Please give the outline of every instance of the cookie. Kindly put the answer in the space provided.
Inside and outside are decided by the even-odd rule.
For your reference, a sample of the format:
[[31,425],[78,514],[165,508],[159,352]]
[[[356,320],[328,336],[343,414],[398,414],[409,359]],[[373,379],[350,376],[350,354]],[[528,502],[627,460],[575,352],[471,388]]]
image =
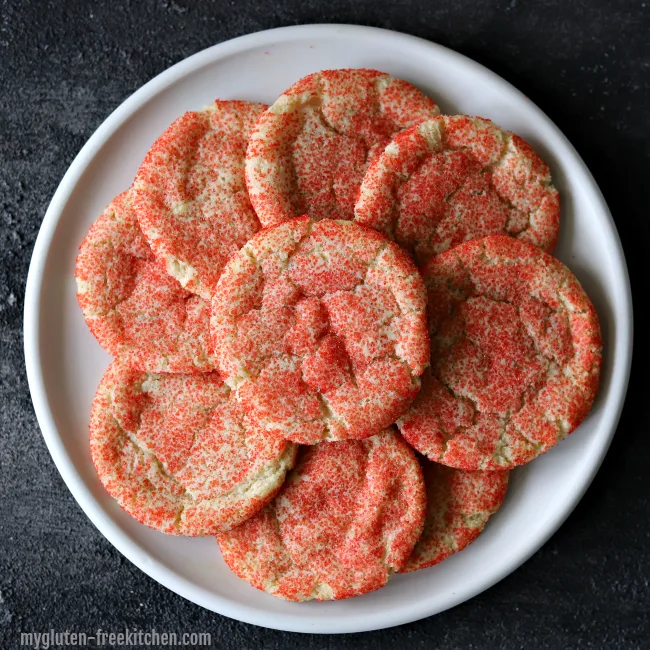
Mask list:
[[419,452],[444,465],[467,470],[491,470],[506,469],[527,463],[571,433],[587,415],[597,392],[601,365],[602,342],[597,314],[586,293],[568,268],[540,249],[507,236],[496,235],[462,244],[434,258],[422,271],[428,291],[428,309],[432,360],[431,371],[426,373],[417,399],[397,423],[404,436]]
[[118,360],[109,367],[101,382],[92,407],[90,423],[90,451],[97,473],[107,491],[127,513],[145,525],[166,533],[191,536],[212,535],[240,524],[263,508],[279,490],[287,472],[294,465],[297,447],[278,439],[271,439],[250,424],[228,388],[214,372],[195,375],[164,375],[137,371]]
[[296,468],[289,474],[285,485],[274,501],[262,511],[239,527],[216,537],[227,565],[239,576],[257,588],[280,598],[293,601],[342,599],[360,595],[381,588],[393,573],[404,565],[421,533],[425,514],[425,489],[420,467],[414,453],[395,431],[386,431],[362,441],[347,441],[317,445],[303,450]]
[[458,115],[437,117],[399,133],[370,167],[364,178],[355,208],[356,221],[375,228],[397,242],[411,254],[418,264],[423,264],[433,257],[467,240],[495,234],[507,234],[551,252],[557,240],[560,217],[559,194],[552,184],[549,168],[529,145],[520,137],[502,129],[487,119]]
[[268,432],[302,444],[371,436],[394,422],[416,396],[420,383],[419,377],[430,360],[425,308],[426,296],[423,280],[406,254],[374,230],[346,221],[316,221],[302,216],[260,232],[230,260],[219,281],[212,303],[211,334],[219,369],[227,384],[236,392],[249,417]]
[[249,135],[256,121],[267,106],[239,101],[217,101],[198,112],[188,112],[174,122],[155,143],[140,166],[133,185],[133,205],[143,232],[157,257],[165,262],[168,273],[177,279],[185,289],[209,299],[225,262],[261,227],[248,198],[244,176],[244,158]]
[[368,163],[383,150],[395,133],[438,114],[438,106],[411,84],[375,70],[358,69],[323,70],[305,77],[285,91],[261,117],[251,137],[246,156],[246,179],[251,201],[263,225],[272,226],[305,213],[317,220],[327,218],[352,219],[359,188]]
[[509,471],[489,472],[480,471],[470,472],[451,468],[423,459],[423,472],[427,495],[427,511],[422,534],[407,561],[400,570],[402,574],[438,564],[451,555],[462,550],[475,540],[482,531],[491,515],[499,509],[504,499],[508,485]]
[[163,265],[156,260],[139,227],[132,208],[130,190],[115,198],[94,223],[81,245],[76,264],[75,274],[78,300],[89,328],[103,348],[113,356],[123,358],[131,367],[152,372],[172,372],[193,373],[214,370],[214,361],[209,351],[209,334],[210,302],[183,289],[178,281],[168,275]]

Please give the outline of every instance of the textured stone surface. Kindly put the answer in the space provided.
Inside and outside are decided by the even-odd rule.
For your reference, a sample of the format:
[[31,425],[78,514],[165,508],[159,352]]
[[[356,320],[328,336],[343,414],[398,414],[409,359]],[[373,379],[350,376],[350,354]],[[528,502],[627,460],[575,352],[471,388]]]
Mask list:
[[650,172],[650,45],[650,2],[597,0],[589,3],[453,0],[407,0],[402,3],[367,0],[253,1],[245,3],[135,0],[107,2],[43,0],[0,0],[0,429],[0,648],[18,648],[21,631],[155,628],[162,631],[210,631],[216,648],[445,648],[642,648],[650,637],[650,445],[646,361],[649,349],[639,317],[632,384],[617,436],[599,474],[575,512],[539,553],[508,578],[473,600],[437,617],[382,632],[342,637],[304,636],[264,630],[229,620],[196,607],[156,584],[116,552],[91,524],[66,489],[45,448],[32,410],[24,370],[21,327],[25,279],[33,243],[49,200],[75,154],[104,118],[140,85],[170,65],[209,45],[241,34],[281,25],[332,21],[375,25],[409,32],[449,46],[482,62],[518,86],[562,128],[589,165],[609,202],[623,240],[638,304],[647,296],[647,248],[650,239],[646,189]]

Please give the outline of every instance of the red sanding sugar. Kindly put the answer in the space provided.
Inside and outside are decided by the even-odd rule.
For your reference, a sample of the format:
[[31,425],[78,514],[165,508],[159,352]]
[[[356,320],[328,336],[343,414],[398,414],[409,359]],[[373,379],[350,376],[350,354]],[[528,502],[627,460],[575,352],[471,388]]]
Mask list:
[[509,471],[476,471],[472,472],[451,468],[426,460],[422,460],[423,472],[427,494],[427,513],[422,534],[406,563],[399,571],[403,573],[429,567],[439,563],[451,555],[462,550],[475,540],[483,530],[489,518],[500,508],[507,490],[509,475]]
[[285,91],[261,117],[251,137],[247,152],[246,177],[252,203],[263,225],[271,226],[305,213],[317,220],[325,218],[352,219],[360,185],[367,166],[384,148],[395,133],[438,114],[438,106],[411,84],[375,70],[358,69],[323,70],[305,77]]
[[250,203],[245,185],[244,168],[245,152],[250,132],[266,106],[239,101],[217,101],[198,112],[188,112],[174,122],[155,143],[140,166],[133,185],[133,205],[143,232],[157,257],[165,262],[167,271],[188,290],[205,298],[210,298],[225,262],[261,227]]
[[209,331],[210,303],[182,288],[178,281],[167,274],[163,264],[157,261],[140,230],[131,205],[130,191],[117,196],[95,222],[81,245],[76,264],[75,273],[78,300],[89,328],[103,348],[116,357],[121,357],[132,367],[153,372],[172,372],[193,373],[214,370],[214,360],[209,351]]
[[420,264],[464,241],[494,234],[506,234],[549,251],[553,251],[559,230],[560,211],[559,194],[552,184],[550,171],[535,151],[519,136],[501,129],[489,120],[461,115],[445,116],[431,119],[398,134],[369,168],[364,178],[355,208],[356,221],[375,228],[400,244]]
[[92,408],[90,424],[90,449],[95,468],[105,488],[127,513],[146,525],[166,533],[184,535],[211,535],[238,525],[264,507],[281,487],[287,472],[295,462],[297,447],[280,439],[270,438],[249,422],[228,388],[214,372],[195,375],[149,373],[135,370],[118,360],[109,367],[99,386]]
[[425,289],[418,271],[405,253],[374,230],[349,222],[325,220],[318,222],[303,216],[259,233],[230,260],[223,273],[213,299],[211,327],[215,352],[223,378],[236,392],[249,416],[268,432],[303,444],[370,436],[394,422],[418,393],[420,376],[429,360],[429,342],[426,328]]
[[432,368],[425,375],[419,397],[397,422],[404,436],[418,450],[436,462],[466,470],[506,469],[529,462],[572,432],[585,418],[597,393],[601,363],[602,344],[597,313],[575,276],[560,262],[538,248],[506,236],[495,235],[463,244],[434,258],[422,271],[428,291],[428,314],[432,351]]
[[281,598],[294,601],[344,599],[381,588],[393,573],[404,565],[421,533],[425,514],[425,490],[420,467],[412,450],[395,431],[387,430],[366,440],[320,444],[303,450],[301,458],[276,499],[260,513],[239,527],[216,537],[225,561],[236,574],[257,588]]

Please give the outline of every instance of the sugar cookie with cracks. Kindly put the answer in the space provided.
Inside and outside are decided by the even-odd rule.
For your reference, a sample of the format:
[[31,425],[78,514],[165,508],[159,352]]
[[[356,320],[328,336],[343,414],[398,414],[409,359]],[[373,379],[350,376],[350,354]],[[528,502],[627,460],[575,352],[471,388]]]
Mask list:
[[130,190],[115,198],[94,223],[81,245],[76,264],[75,273],[78,300],[89,328],[102,347],[113,356],[124,358],[132,367],[153,372],[172,372],[193,373],[215,370],[214,360],[209,351],[210,302],[183,289],[177,280],[168,275],[163,264],[156,260],[139,227],[131,205]]
[[360,185],[368,163],[382,151],[395,133],[439,114],[437,105],[412,85],[382,72],[364,69],[342,69],[317,72],[302,79],[286,90],[261,117],[251,137],[247,152],[246,179],[251,201],[263,225],[272,226],[305,213],[318,220],[325,218],[352,219]]
[[175,121],[155,143],[139,168],[133,187],[133,204],[142,230],[157,257],[165,262],[168,272],[188,290],[209,299],[225,262],[259,229],[260,224],[250,203],[245,185],[244,168],[245,152],[250,132],[266,105],[237,101],[217,101],[198,112],[188,112]]
[[137,371],[118,360],[111,365],[102,379],[92,407],[90,423],[90,449],[95,468],[105,488],[127,513],[142,523],[165,533],[190,536],[211,535],[238,525],[264,507],[276,494],[295,461],[297,447],[278,439],[272,439],[250,425],[230,391],[215,373],[162,375]]
[[496,235],[462,244],[434,258],[422,271],[428,291],[428,311],[433,363],[430,372],[425,373],[418,398],[397,423],[404,437],[420,452],[445,465],[467,470],[504,470],[529,462],[575,430],[589,412],[598,389],[602,351],[602,342],[597,314],[582,286],[567,267],[542,250],[508,236]]
[[508,471],[492,472],[478,471],[470,472],[447,467],[427,460],[423,460],[423,472],[427,495],[427,511],[422,534],[407,561],[400,570],[402,574],[435,565],[465,548],[479,536],[491,515],[500,508],[506,493],[509,475]]
[[227,384],[235,391],[249,417],[270,433],[304,444],[371,436],[395,421],[411,403],[420,388],[420,376],[429,361],[429,342],[426,321],[426,294],[424,284],[414,264],[400,248],[373,230],[347,221],[316,221],[302,216],[260,232],[233,257],[224,270],[213,299],[211,323],[212,340],[219,369]]
[[296,468],[288,475],[285,485],[274,501],[254,517],[235,529],[216,536],[226,563],[238,576],[257,588],[280,598],[293,601],[342,599],[364,594],[383,587],[393,572],[404,566],[422,530],[426,503],[425,490],[420,466],[412,450],[395,431],[387,430],[362,441],[326,443],[303,449]]
[[552,184],[550,170],[535,151],[519,136],[501,129],[487,119],[458,115],[440,116],[399,133],[370,167],[364,178],[355,208],[356,222],[371,226],[397,242],[411,254],[418,264],[423,264],[433,257],[467,240],[495,234],[507,234],[551,252],[557,240],[560,217],[559,194]]

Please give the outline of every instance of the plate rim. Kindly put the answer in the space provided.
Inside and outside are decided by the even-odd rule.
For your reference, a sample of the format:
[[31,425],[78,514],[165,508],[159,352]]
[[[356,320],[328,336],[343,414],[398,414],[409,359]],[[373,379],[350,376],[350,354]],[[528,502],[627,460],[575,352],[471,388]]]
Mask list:
[[[541,548],[566,520],[591,484],[610,446],[625,402],[632,360],[633,318],[631,287],[624,253],[614,220],[600,189],[578,152],[551,119],[519,90],[499,75],[470,58],[446,47],[415,36],[382,28],[343,24],[307,24],[263,30],[234,38],[206,48],[167,68],[130,95],[106,118],[84,145],[65,173],[46,211],[34,245],[26,283],[23,324],[25,362],[30,393],[39,426],[51,456],[67,487],[86,515],[107,540],[124,556],[150,577],[179,595],[204,608],[243,622],[285,631],[311,633],[350,633],[382,629],[418,620],[444,611],[474,597],[509,575]],[[236,604],[195,584],[145,553],[99,506],[66,453],[48,401],[41,366],[40,345],[40,307],[45,267],[51,243],[61,216],[77,183],[97,152],[127,119],[154,96],[183,77],[215,61],[263,44],[270,45],[275,41],[330,37],[335,34],[390,38],[441,52],[518,94],[547,126],[553,130],[567,148],[593,197],[601,206],[609,226],[611,250],[622,272],[621,278],[625,291],[622,297],[627,322],[621,334],[624,362],[612,371],[610,401],[616,400],[615,408],[610,408],[602,426],[608,430],[591,470],[581,486],[549,520],[546,530],[517,557],[500,570],[472,583],[472,587],[456,590],[443,607],[414,606],[407,615],[382,612],[381,617],[337,620],[334,624],[321,621],[313,623],[297,609],[295,614],[262,614],[256,609]]]

